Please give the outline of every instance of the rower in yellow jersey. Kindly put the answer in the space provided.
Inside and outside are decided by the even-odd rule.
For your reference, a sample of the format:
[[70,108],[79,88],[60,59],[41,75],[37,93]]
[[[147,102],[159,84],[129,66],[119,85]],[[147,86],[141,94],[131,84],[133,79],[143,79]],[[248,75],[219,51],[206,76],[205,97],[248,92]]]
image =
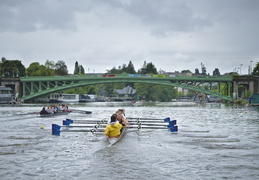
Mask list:
[[111,122],[108,124],[107,125],[105,131],[105,135],[107,135],[109,140],[110,144],[113,144],[117,142],[120,137],[121,134],[122,124],[121,124],[117,121],[116,114],[113,114],[111,117]]

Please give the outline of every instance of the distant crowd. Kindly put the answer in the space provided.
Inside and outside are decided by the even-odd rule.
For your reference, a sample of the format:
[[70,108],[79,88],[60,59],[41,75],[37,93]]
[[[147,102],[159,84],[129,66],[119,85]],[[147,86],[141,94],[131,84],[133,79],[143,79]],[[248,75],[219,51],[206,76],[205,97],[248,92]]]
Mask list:
[[46,114],[50,114],[57,113],[63,111],[61,112],[66,111],[68,111],[68,106],[66,105],[51,105],[47,106],[46,107],[44,106],[40,112],[40,115]]

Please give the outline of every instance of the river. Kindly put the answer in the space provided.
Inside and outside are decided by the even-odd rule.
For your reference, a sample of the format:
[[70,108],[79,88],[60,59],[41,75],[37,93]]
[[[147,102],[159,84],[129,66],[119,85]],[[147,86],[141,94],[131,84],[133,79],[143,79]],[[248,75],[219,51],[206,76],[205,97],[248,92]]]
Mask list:
[[[41,110],[44,104],[1,105],[0,110],[0,176],[1,180],[17,179],[56,180],[71,179],[108,180],[112,179],[153,180],[163,179],[168,180],[175,179],[179,180],[222,179],[239,179],[254,180],[259,179],[259,107],[240,106],[224,104],[197,104],[192,102],[152,103],[126,103],[100,102],[98,103],[87,103],[69,104],[70,109],[83,110],[79,112],[73,112],[67,115],[49,118],[40,118],[34,113]],[[112,113],[121,107],[125,108],[128,117],[164,118],[169,117],[176,120],[179,129],[178,133],[172,133],[165,129],[128,129],[122,140],[112,147],[107,147],[108,143],[106,137],[101,133],[96,134],[79,132],[62,132],[57,136],[51,134],[51,124],[57,124],[62,125],[62,120],[69,118],[74,120],[81,119],[108,119]],[[83,111],[92,111],[92,114],[82,114]]]

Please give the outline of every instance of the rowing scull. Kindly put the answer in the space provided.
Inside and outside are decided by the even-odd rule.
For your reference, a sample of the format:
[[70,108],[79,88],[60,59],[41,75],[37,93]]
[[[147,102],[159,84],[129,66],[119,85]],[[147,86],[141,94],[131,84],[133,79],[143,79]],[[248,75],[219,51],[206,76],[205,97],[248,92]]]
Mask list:
[[116,137],[110,138],[108,137],[109,144],[108,147],[110,147],[117,143],[123,136],[127,128],[127,127],[124,126],[122,129],[122,131],[119,137],[117,139]]

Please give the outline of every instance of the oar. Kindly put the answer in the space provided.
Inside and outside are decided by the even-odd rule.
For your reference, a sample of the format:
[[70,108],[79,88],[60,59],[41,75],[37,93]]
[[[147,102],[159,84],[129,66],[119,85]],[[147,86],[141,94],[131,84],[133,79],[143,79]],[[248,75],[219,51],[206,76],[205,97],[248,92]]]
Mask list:
[[84,124],[93,123],[98,124],[103,123],[107,123],[107,121],[105,120],[72,120],[75,125],[75,123],[78,124]]
[[99,124],[101,125],[95,124],[80,124],[82,125],[78,124],[80,125],[63,125],[59,127],[73,128],[87,128],[85,127],[99,128],[101,126],[102,127],[106,127],[106,124]]
[[93,132],[91,133],[99,132],[103,132],[104,130],[104,128],[100,129],[95,128],[82,130],[75,130],[65,129],[59,130],[62,128],[60,127],[64,127],[68,128],[69,126],[60,126],[56,124],[52,124],[52,135],[56,135],[59,136],[60,134],[60,132]]
[[67,120],[63,120],[63,125],[69,125],[75,123],[73,122],[83,124],[91,123],[100,124],[107,123],[107,121],[103,119],[104,120],[77,120],[65,119]]
[[81,130],[83,129],[79,130],[72,130],[68,129],[70,130],[63,130],[60,132],[89,132],[93,133],[98,132],[104,132],[104,130],[102,129],[87,129]]
[[84,114],[92,114],[92,111],[87,111],[83,110],[71,109],[74,111],[78,112],[82,112]]
[[129,117],[126,119],[131,119],[142,120],[140,121],[145,120],[163,120],[165,122],[169,122],[170,121],[170,117],[165,118],[163,119],[149,118],[139,118]]
[[168,127],[154,126],[141,126],[143,125],[139,126],[136,126],[132,125],[134,126],[129,126],[129,128],[145,129],[168,129],[172,132],[174,132],[178,131],[178,126],[172,126],[168,128]]
[[154,126],[163,126],[167,127],[168,125],[169,124],[161,123],[149,123],[143,122],[145,123],[141,122],[131,122],[129,123],[130,127],[132,125],[141,125]]

